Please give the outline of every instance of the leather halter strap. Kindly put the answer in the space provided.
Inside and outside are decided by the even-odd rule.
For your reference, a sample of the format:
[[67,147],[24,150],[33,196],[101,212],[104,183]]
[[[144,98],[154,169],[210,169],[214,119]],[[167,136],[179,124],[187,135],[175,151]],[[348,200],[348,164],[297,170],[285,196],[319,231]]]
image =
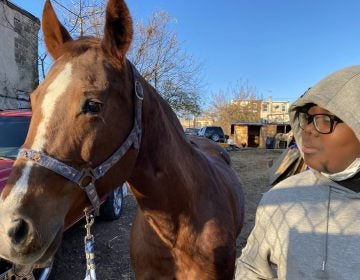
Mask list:
[[[86,193],[94,209],[95,215],[99,215],[100,201],[95,186],[95,181],[105,175],[124,155],[131,147],[138,150],[140,146],[142,133],[142,112],[143,88],[140,82],[140,78],[141,76],[133,64],[128,61],[130,67],[131,65],[134,84],[134,90],[135,94],[134,101],[134,125],[127,138],[117,150],[105,161],[95,168],[85,168],[80,171],[42,152],[24,148],[19,149],[17,157],[19,159],[29,160],[62,176],[80,186]],[[90,178],[90,183],[83,188],[82,183],[85,178]]]

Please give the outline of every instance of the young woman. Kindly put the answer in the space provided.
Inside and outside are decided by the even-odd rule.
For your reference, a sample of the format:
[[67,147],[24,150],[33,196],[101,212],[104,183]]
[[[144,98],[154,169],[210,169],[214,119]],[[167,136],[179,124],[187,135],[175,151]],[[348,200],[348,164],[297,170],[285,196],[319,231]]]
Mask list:
[[291,123],[297,143],[305,162],[311,169],[288,178],[278,184],[263,196],[257,210],[255,226],[248,239],[247,244],[237,262],[236,279],[287,279],[302,280],[326,279],[333,280],[350,279],[360,279],[360,140],[360,66],[354,66],[335,72],[310,89],[291,106]]

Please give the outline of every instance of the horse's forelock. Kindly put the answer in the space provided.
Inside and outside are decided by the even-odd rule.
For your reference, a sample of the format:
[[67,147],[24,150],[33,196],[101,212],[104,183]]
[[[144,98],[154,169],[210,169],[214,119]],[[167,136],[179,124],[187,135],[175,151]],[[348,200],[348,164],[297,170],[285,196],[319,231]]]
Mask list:
[[66,56],[70,59],[80,56],[84,54],[90,50],[95,50],[98,54],[106,56],[106,65],[110,65],[114,68],[119,69],[124,66],[125,60],[121,61],[111,55],[105,50],[101,39],[93,37],[81,37],[78,39],[73,41],[69,41],[65,43],[62,47],[62,55]]
[[63,54],[68,54],[72,57],[80,56],[86,52],[91,49],[101,49],[101,41],[99,38],[91,37],[82,37],[76,40],[67,42],[63,45],[62,50]]

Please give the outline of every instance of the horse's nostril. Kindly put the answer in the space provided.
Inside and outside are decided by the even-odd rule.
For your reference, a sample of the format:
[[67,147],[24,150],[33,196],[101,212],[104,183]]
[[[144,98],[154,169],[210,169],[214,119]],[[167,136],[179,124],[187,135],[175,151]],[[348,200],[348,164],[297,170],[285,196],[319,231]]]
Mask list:
[[17,245],[25,241],[29,231],[29,227],[27,223],[22,219],[16,219],[18,220],[14,220],[13,223],[12,227],[9,229],[8,234],[13,244]]

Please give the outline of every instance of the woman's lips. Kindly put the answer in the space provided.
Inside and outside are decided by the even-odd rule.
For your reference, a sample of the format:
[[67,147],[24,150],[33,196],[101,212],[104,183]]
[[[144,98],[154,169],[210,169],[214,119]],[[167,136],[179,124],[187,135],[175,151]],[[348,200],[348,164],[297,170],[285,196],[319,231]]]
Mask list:
[[302,152],[305,154],[312,154],[317,152],[317,149],[311,146],[303,145],[302,148]]

